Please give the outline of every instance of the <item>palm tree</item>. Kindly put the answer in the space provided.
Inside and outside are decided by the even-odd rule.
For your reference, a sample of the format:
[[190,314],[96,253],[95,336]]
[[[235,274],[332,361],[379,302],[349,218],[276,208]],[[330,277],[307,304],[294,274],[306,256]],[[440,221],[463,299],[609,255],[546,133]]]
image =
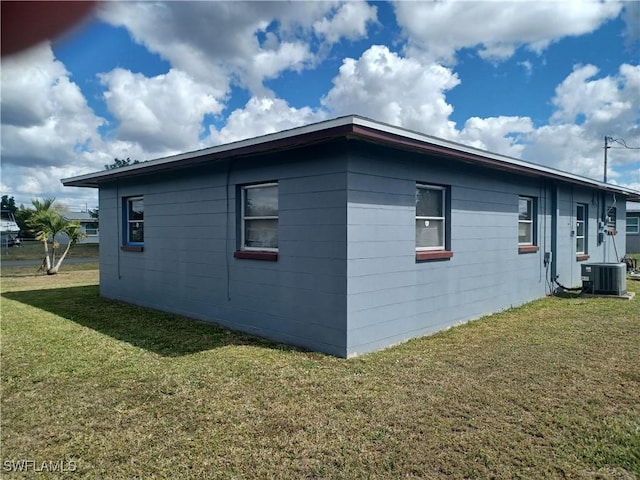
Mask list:
[[[62,214],[59,208],[53,207],[55,198],[48,198],[41,202],[37,199],[31,200],[35,209],[27,220],[27,224],[36,235],[36,239],[42,242],[45,255],[42,267],[48,275],[53,275],[58,273],[59,269],[71,246],[86,236],[80,229],[79,222],[71,221],[67,220]],[[66,234],[68,241],[67,245],[63,253],[56,263],[56,249],[60,246],[56,239],[59,234]],[[49,242],[51,242],[51,251],[49,251]]]

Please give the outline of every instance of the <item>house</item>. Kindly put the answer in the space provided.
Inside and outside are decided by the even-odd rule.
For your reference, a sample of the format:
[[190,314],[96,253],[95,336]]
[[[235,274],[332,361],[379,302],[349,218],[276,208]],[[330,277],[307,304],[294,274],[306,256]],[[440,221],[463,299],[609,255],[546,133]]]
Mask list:
[[626,246],[627,244],[626,253],[640,253],[640,204],[636,203],[631,203],[627,206],[626,215]]
[[553,287],[554,278],[566,286],[580,286],[583,262],[617,262],[625,251],[625,218],[625,202],[640,200],[638,192],[354,116],[347,116],[282,132],[120,168],[61,180],[67,186],[99,188],[101,235],[100,262],[100,293],[105,297],[172,312],[283,342],[343,357],[366,353],[545,296]]
[[[92,216],[91,213],[84,211],[77,212],[65,212],[64,216],[67,220],[79,222],[81,231],[85,234],[85,237],[77,243],[99,243],[99,228],[98,219]],[[64,240],[66,243],[66,236],[59,234],[65,237]]]

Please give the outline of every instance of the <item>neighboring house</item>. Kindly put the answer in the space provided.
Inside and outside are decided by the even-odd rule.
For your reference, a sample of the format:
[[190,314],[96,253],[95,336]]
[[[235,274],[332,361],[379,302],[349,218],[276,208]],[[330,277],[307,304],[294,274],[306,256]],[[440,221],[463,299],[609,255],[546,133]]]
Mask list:
[[[91,216],[90,212],[65,212],[64,216],[67,220],[78,221],[80,224],[82,232],[86,235],[79,243],[99,243],[99,228],[98,219]],[[66,237],[63,241],[66,241]]]
[[626,221],[626,242],[627,244],[626,253],[640,253],[640,204],[637,203],[627,206]]
[[581,286],[581,265],[585,262],[617,262],[625,251],[625,232],[625,201],[640,200],[638,192],[354,116],[349,116],[277,133],[130,166],[61,180],[64,185],[99,188],[101,233],[100,292],[105,297],[177,313],[287,343],[346,357],[372,351],[545,296],[556,277],[565,286]]

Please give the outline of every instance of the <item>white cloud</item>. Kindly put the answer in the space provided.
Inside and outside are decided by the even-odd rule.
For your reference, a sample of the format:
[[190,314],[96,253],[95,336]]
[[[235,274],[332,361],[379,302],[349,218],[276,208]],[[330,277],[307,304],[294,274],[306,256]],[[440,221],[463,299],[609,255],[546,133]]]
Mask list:
[[326,116],[321,112],[317,112],[307,107],[299,109],[289,106],[285,100],[263,97],[252,97],[247,103],[244,108],[233,111],[229,116],[225,125],[221,130],[210,127],[210,137],[213,144],[222,144],[276,132],[319,121],[324,120]]
[[336,43],[342,38],[353,40],[360,38],[366,37],[367,31],[367,25],[371,22],[375,22],[377,17],[377,8],[364,2],[354,2],[356,1],[343,4],[338,8],[333,17],[324,17],[313,24],[313,28],[316,34],[325,38],[330,43]]
[[519,66],[523,67],[528,78],[532,75],[533,69],[533,65],[531,61],[527,60],[519,62],[518,63]]
[[322,100],[322,105],[335,115],[355,113],[395,125],[421,131],[433,135],[451,138],[455,132],[455,124],[448,119],[453,110],[452,106],[446,102],[445,93],[460,83],[458,77],[449,69],[436,64],[423,64],[414,59],[401,57],[384,46],[374,45],[364,52],[359,59],[348,58],[344,60],[337,77],[333,80],[334,86]]
[[[530,135],[530,142],[522,153],[528,159],[593,178],[603,179],[603,159],[604,135],[625,139],[630,144],[638,143],[640,138],[640,126],[637,121],[640,110],[640,66],[622,64],[617,75],[596,78],[599,69],[592,65],[577,66],[556,89],[556,94],[552,101],[556,108],[548,124],[537,129]],[[608,150],[608,178],[625,185],[628,181],[615,171],[622,167],[633,165],[638,161],[638,151],[621,148]],[[579,125],[575,123],[580,116],[584,119]]]
[[[54,60],[51,48],[47,45],[29,50],[20,55],[12,56],[3,59],[1,72],[2,110],[2,124],[23,127],[41,125],[55,112],[56,104],[51,98],[51,87],[62,81],[68,83],[68,73],[61,62]],[[30,92],[26,96],[25,92]]]
[[629,107],[628,103],[620,100],[618,92],[616,79],[608,77],[593,81],[588,81],[598,73],[598,69],[593,64],[574,68],[573,72],[556,88],[556,95],[552,101],[557,108],[551,119],[552,123],[567,122],[575,122],[577,116],[582,115],[586,117],[587,121],[596,121],[605,122],[619,115],[621,111]]
[[[97,130],[106,121],[95,115],[64,66],[47,46],[2,61],[2,190],[25,203],[33,196],[57,196],[72,204],[95,203],[95,190],[62,188],[58,179],[98,170],[116,157],[142,160],[278,131],[340,115],[354,113],[492,151],[523,158],[596,178],[602,178],[602,143],[604,135],[626,139],[629,144],[639,138],[640,66],[622,65],[616,75],[602,75],[594,65],[579,65],[557,87],[548,124],[535,128],[529,116],[472,117],[458,127],[450,120],[454,108],[446,94],[466,79],[439,62],[454,62],[458,49],[480,47],[479,55],[492,60],[506,59],[520,46],[538,53],[562,38],[591,32],[621,12],[621,2],[398,2],[395,7],[404,36],[405,48],[401,54],[392,51],[390,46],[374,45],[345,59],[320,103],[322,108],[292,107],[285,91],[279,99],[265,87],[265,80],[278,78],[283,72],[316,68],[341,41],[365,39],[371,25],[377,22],[377,5],[363,2],[116,2],[102,5],[100,16],[113,25],[126,27],[136,41],[170,62],[167,73],[151,77],[118,68],[101,75],[105,102],[117,121],[104,140]],[[610,180],[627,185],[637,184],[637,176],[629,175],[638,159],[638,150],[610,149]],[[630,46],[638,43],[638,4],[626,3],[623,15]],[[234,85],[249,90],[250,101],[226,116],[224,109]],[[203,131],[202,122],[205,115],[216,115],[222,126]],[[529,73],[533,64],[527,60],[519,63]]]
[[[31,199],[37,198],[41,199],[51,197],[57,198],[57,203],[63,203],[75,212],[87,208],[94,208],[98,205],[97,191],[93,189],[63,187],[59,179],[73,176],[78,174],[78,168],[74,163],[61,167],[54,166],[34,168],[26,166],[19,166],[13,165],[7,168],[3,167],[2,181],[0,185],[2,193],[14,197],[17,205],[31,206]],[[88,171],[96,171],[95,167]]]
[[523,139],[523,134],[528,134],[534,130],[533,124],[530,118],[526,117],[516,117],[501,116],[497,117],[482,118],[474,117],[467,120],[457,139],[460,142],[485,150],[515,157],[520,157],[524,149],[524,145],[520,143]]
[[[555,96],[551,101],[555,108],[548,124],[535,129],[531,117],[500,116],[487,118],[471,117],[459,131],[450,119],[453,108],[447,101],[446,93],[460,82],[456,74],[449,69],[434,63],[428,63],[416,58],[401,57],[384,46],[372,46],[358,59],[345,59],[338,75],[333,80],[334,86],[322,100],[322,104],[333,116],[354,113],[466,144],[489,151],[522,158],[598,179],[602,179],[602,140],[605,133],[626,138],[640,138],[640,128],[637,123],[637,114],[640,110],[640,66],[622,65],[617,75],[597,78],[598,70],[592,65],[579,66],[557,87]],[[633,150],[622,150],[609,151],[610,164],[609,179],[623,183],[627,181],[614,170],[638,159]]]
[[35,167],[45,165],[62,165],[79,156],[81,152],[93,149],[98,140],[97,129],[105,121],[97,117],[89,107],[78,86],[69,80],[69,74],[61,63],[54,58],[49,44],[45,44],[19,55],[2,60],[2,102],[2,159],[4,165],[13,163]]
[[525,46],[538,54],[552,43],[566,36],[576,36],[594,31],[605,21],[617,17],[623,7],[620,2],[527,1],[482,1],[414,2],[396,1],[395,6],[398,21],[408,39],[407,56],[425,56],[453,63],[457,51],[462,48],[480,47],[479,53],[482,57],[495,60],[502,60],[510,57],[519,46]]
[[2,59],[2,127],[2,193],[13,196],[18,204],[29,204],[33,197],[66,197],[69,203],[96,206],[96,195],[94,191],[85,191],[73,197],[59,182],[61,177],[102,168],[103,144],[97,130],[105,121],[94,114],[76,83],[71,81],[64,65],[55,59],[49,43],[45,43],[16,55]]
[[[298,71],[315,66],[317,60],[309,48],[311,35],[314,30],[330,42],[336,42],[343,36],[347,38],[360,38],[366,34],[366,25],[375,18],[375,8],[359,2],[342,5],[336,2],[141,2],[110,2],[102,7],[99,17],[113,25],[127,27],[135,40],[168,60],[176,70],[184,71],[199,83],[207,82],[215,89],[214,96],[220,100],[228,93],[232,81],[258,95],[268,93],[263,84],[264,80],[274,78],[286,70]],[[325,18],[332,14],[331,21]]]
[[198,145],[204,114],[219,114],[223,107],[215,98],[215,91],[207,85],[196,82],[183,72],[172,69],[166,74],[148,78],[141,74],[118,68],[99,77],[107,88],[104,94],[107,105],[118,121],[117,136],[120,140],[139,143],[144,150],[151,153],[164,153],[193,148]]

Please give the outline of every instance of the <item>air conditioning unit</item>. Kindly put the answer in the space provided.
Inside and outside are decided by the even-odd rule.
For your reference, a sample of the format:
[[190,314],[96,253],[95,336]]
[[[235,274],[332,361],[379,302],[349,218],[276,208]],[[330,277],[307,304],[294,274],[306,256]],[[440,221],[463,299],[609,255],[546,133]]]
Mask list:
[[627,294],[626,285],[626,265],[623,263],[594,263],[590,264],[581,264],[581,273],[583,292],[588,294],[609,295],[614,295],[621,296]]

